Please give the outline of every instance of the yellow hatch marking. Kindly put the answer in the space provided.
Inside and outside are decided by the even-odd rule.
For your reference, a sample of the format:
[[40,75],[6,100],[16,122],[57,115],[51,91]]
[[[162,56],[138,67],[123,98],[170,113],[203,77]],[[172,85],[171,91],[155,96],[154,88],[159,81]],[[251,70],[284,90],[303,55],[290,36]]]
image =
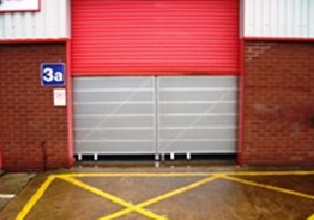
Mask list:
[[[218,174],[217,176],[212,176],[195,182],[195,183],[176,189],[169,192],[165,194],[163,194],[148,200],[135,206],[135,208],[140,208],[140,209],[151,205],[157,203],[161,201],[169,198],[183,193],[188,191],[189,190],[193,189],[205,184],[218,178],[219,178]],[[106,220],[113,219],[119,217],[120,217],[134,211],[134,210],[128,208],[118,212],[108,215],[98,219],[99,220]]]
[[55,178],[54,176],[49,176],[40,187],[36,192],[24,206],[17,216],[16,219],[17,220],[22,220],[28,215],[30,211],[35,205],[43,195],[47,189],[51,184],[52,182]]
[[314,175],[314,171],[312,170],[294,170],[292,171],[237,171],[215,172],[209,172],[181,173],[177,172],[173,173],[161,173],[163,172],[157,173],[159,172],[153,173],[144,173],[146,172],[140,173],[110,173],[112,172],[104,173],[68,173],[56,175],[56,176],[63,177],[192,177],[203,176],[205,177],[211,175],[221,175],[244,176],[281,176],[294,175],[298,176],[309,175]]
[[308,220],[314,220],[314,214],[307,219]]
[[64,177],[73,177],[77,178],[84,177],[167,177],[196,177],[200,176],[201,177],[210,175],[211,174],[199,173],[192,174],[190,173],[91,173],[87,174],[62,174],[57,176]]
[[134,206],[133,204],[129,203],[122,199],[105,192],[97,188],[84,183],[82,181],[69,177],[59,177],[62,179],[74,185],[90,192],[94,194],[109,200],[114,203],[125,207],[129,210],[128,213],[131,212],[138,212],[138,213],[153,219],[164,220],[168,219],[166,218],[158,215],[152,212],[146,210],[141,207]]
[[254,186],[266,189],[268,189],[283,193],[291,195],[305,198],[309,199],[313,199],[314,201],[314,195],[311,195],[302,193],[289,189],[278,187],[273,186],[264,184],[257,183],[253,181],[229,176],[224,176],[220,178],[231,180],[247,185]]
[[[235,181],[247,185],[268,189],[287,194],[314,200],[314,195],[311,195],[297,192],[293,190],[254,182],[255,181],[247,180],[237,177],[246,176],[284,176],[295,175],[297,176],[314,175],[314,170],[293,170],[291,171],[237,171],[215,172],[206,172],[186,173],[182,172],[170,173],[146,173],[148,172],[120,173],[70,173],[50,175],[37,190],[36,192],[29,200],[18,214],[15,220],[23,220],[44,194],[55,178],[59,178],[99,196],[107,199],[115,203],[125,207],[125,209],[115,213],[99,218],[99,220],[112,219],[132,212],[136,212],[153,219],[166,220],[167,218],[156,214],[143,208],[180,194],[205,184],[213,180],[220,178]],[[167,193],[148,200],[137,205],[131,204],[120,198],[105,192],[97,188],[84,183],[83,182],[71,177],[166,177],[208,177],[191,184],[171,191]],[[306,219],[309,220],[314,220],[314,214]]]

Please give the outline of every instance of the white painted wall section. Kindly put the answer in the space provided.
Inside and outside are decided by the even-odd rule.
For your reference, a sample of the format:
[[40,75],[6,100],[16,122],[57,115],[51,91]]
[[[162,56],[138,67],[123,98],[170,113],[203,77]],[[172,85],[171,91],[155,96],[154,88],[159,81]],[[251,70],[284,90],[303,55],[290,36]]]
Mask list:
[[49,39],[70,38],[70,0],[41,0],[41,10],[38,12],[4,12],[0,13],[0,40],[32,39]]
[[314,38],[314,0],[243,0],[244,14],[244,37],[260,37],[283,38]]

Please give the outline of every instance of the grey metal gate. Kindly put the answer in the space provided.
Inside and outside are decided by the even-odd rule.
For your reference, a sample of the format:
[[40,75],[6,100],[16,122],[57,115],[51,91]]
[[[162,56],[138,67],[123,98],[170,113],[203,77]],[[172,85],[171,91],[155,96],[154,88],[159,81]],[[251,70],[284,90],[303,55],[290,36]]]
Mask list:
[[78,154],[80,159],[82,155],[94,154],[96,159],[98,154],[156,154],[156,136],[155,77],[75,77],[73,84],[74,89],[73,92],[74,99],[73,103],[74,109],[74,141],[75,153]]
[[98,155],[145,154],[155,154],[157,158],[159,154],[192,153],[234,153],[236,140],[236,118],[237,112],[236,108],[237,80],[236,76],[163,76],[159,77],[150,76],[146,77],[74,77],[74,137],[75,153],[79,155],[79,159],[84,155],[94,155],[96,160]]
[[158,153],[234,153],[236,140],[237,90],[237,78],[233,76],[167,76],[167,77],[157,77],[158,129]]

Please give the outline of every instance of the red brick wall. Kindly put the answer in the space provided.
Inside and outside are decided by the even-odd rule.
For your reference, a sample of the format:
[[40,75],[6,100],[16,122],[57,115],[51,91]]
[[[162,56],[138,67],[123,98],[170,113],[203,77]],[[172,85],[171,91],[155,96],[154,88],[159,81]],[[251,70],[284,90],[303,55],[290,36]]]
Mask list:
[[249,165],[314,165],[314,44],[306,43],[268,42],[248,41],[245,46],[245,74],[244,81],[245,85],[244,98],[243,163]]
[[[264,42],[250,41],[245,44],[245,72],[243,150],[243,163],[249,165],[314,165],[314,44],[304,43]],[[44,62],[65,62],[65,44],[13,44],[11,45],[0,45],[0,133],[0,147],[3,153],[3,168],[7,170],[18,171],[39,170],[43,169],[46,162],[47,168],[59,168],[67,166],[67,123],[65,107],[54,107],[52,101],[52,87],[42,87],[40,83],[40,64]],[[47,149],[46,159],[44,159],[43,148]]]
[[[22,44],[0,45],[0,104],[0,114],[1,118],[0,123],[0,143],[3,153],[3,168],[6,170],[17,171],[42,170],[45,166],[48,168],[57,168],[66,167],[67,163],[67,130],[66,107],[53,107],[52,87],[45,87],[41,86],[40,71],[40,64],[46,62],[66,62],[66,46],[62,43],[57,44]],[[44,148],[46,148],[46,157],[44,154]]]

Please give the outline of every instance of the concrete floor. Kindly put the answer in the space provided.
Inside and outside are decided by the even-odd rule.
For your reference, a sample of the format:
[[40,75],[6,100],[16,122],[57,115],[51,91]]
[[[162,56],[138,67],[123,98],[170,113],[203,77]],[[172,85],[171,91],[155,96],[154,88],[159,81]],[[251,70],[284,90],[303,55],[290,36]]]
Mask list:
[[[137,220],[146,219],[185,219],[190,220],[207,219],[249,219],[270,220],[309,219],[314,220],[314,169],[301,171],[296,169],[284,170],[273,169],[263,170],[237,168],[233,166],[214,167],[210,166],[192,167],[173,166],[163,167],[79,167],[68,170],[44,173],[33,176],[27,174],[23,176],[16,176],[16,183],[11,173],[0,178],[1,186],[5,182],[8,187],[0,187],[0,192],[13,194],[20,190],[17,196],[12,199],[0,212],[0,220],[25,219],[42,219],[46,220],[63,219],[133,219]],[[29,180],[27,186],[23,186]]]
[[24,173],[15,173],[5,174],[1,172],[0,175],[0,209],[4,207],[11,199],[15,197],[15,195],[19,193],[24,186],[29,182],[29,180],[36,176],[34,175],[36,174]]

